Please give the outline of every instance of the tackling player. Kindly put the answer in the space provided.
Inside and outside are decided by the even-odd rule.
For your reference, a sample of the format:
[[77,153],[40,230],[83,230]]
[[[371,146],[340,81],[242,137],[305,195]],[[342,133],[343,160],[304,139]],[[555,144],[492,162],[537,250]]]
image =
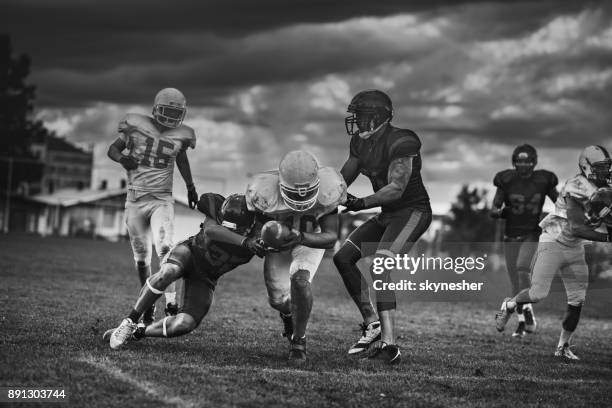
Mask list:
[[292,151],[285,155],[281,161],[278,170],[256,174],[247,188],[246,197],[249,210],[255,211],[284,224],[292,230],[279,252],[267,252],[264,263],[264,277],[270,305],[279,311],[285,327],[284,335],[290,339],[289,363],[300,364],[306,361],[306,329],[313,303],[311,284],[326,249],[333,248],[338,236],[338,221],[337,208],[346,198],[346,186],[339,173],[331,167],[320,167],[313,155],[303,151]]
[[[340,172],[349,187],[360,173],[370,178],[374,194],[359,199],[349,194],[344,211],[358,211],[381,206],[381,212],[368,220],[352,232],[334,257],[334,262],[350,295],[359,309],[364,320],[362,327],[362,337],[348,350],[349,355],[365,352],[376,340],[382,340],[367,357],[392,363],[400,360],[400,348],[395,344],[394,321],[396,302],[394,290],[377,291],[377,315],[371,303],[368,285],[356,264],[359,259],[372,254],[381,257],[393,257],[397,254],[406,253],[431,224],[432,214],[429,199],[420,174],[422,164],[420,152],[421,143],[417,135],[411,130],[397,128],[390,124],[393,114],[392,102],[386,94],[378,90],[365,90],[355,95],[348,107],[349,116],[344,120],[347,133],[351,136],[349,156]],[[381,275],[384,281],[390,280],[390,270]]]
[[543,229],[533,263],[530,287],[524,289],[512,298],[506,298],[502,304],[501,311],[496,314],[496,327],[499,332],[503,331],[510,316],[521,304],[535,303],[543,299],[548,295],[552,281],[559,273],[566,290],[568,304],[555,356],[573,360],[579,359],[570,349],[571,338],[577,326],[585,299],[588,282],[588,267],[585,260],[584,245],[586,241],[610,242],[610,233],[603,218],[609,215],[612,205],[612,195],[609,187],[612,161],[606,149],[600,146],[588,146],[581,153],[579,159],[580,173],[566,182],[555,204],[555,211],[545,217],[539,225]]
[[[108,330],[103,336],[103,340],[109,340],[111,348],[116,349],[132,338],[139,339],[145,337],[175,337],[189,333],[197,327],[210,308],[216,284],[220,277],[238,266],[249,262],[253,255],[263,256],[266,250],[256,239],[255,214],[247,210],[244,196],[236,194],[224,199],[219,194],[206,193],[200,199],[197,206],[206,216],[199,233],[178,244],[166,255],[158,272],[147,279],[132,310],[117,328]],[[169,285],[180,278],[184,278],[183,305],[177,316],[168,316],[147,326],[143,324],[137,325],[140,316],[151,307]]]
[[[504,249],[507,268],[512,286],[512,294],[518,293],[522,289],[529,287],[530,264],[536,249],[539,236],[541,232],[539,225],[543,205],[547,195],[554,203],[559,195],[556,189],[559,180],[555,174],[546,170],[534,170],[537,162],[537,152],[531,145],[525,144],[516,147],[512,155],[512,162],[514,169],[505,170],[496,174],[493,182],[497,189],[493,200],[492,217],[505,219]],[[517,314],[519,323],[512,337],[522,338],[526,332],[531,334],[536,328],[536,321],[530,303],[517,307]]]
[[[151,247],[151,232],[157,254],[161,260],[172,246],[174,203],[172,194],[174,165],[175,161],[187,186],[189,206],[194,208],[198,198],[192,177],[186,149],[195,147],[196,139],[193,129],[182,124],[186,111],[186,99],[179,90],[172,88],[164,88],[155,95],[152,117],[139,114],[128,113],[120,122],[118,128],[119,136],[108,149],[108,157],[121,164],[127,172],[128,188],[126,203],[126,222],[138,274],[142,286],[151,273],[150,264],[152,252]],[[166,294],[166,315],[176,315],[175,284],[168,286]],[[146,324],[152,322],[155,312],[153,305],[143,318]]]

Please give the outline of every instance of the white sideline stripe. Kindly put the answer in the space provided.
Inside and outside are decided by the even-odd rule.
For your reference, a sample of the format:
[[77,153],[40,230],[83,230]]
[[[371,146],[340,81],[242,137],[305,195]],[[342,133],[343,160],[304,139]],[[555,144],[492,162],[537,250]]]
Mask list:
[[85,363],[98,369],[104,372],[118,380],[126,383],[152,397],[166,404],[174,405],[180,408],[191,408],[203,405],[194,402],[185,400],[178,396],[170,396],[169,393],[163,391],[163,388],[150,382],[138,379],[124,372],[110,362],[108,358],[97,358],[91,355],[85,355],[76,360],[76,361]]
[[[238,370],[242,371],[247,370],[272,374],[283,374],[312,376],[313,375],[326,375],[338,377],[371,377],[384,376],[386,377],[415,378],[415,373],[402,373],[385,371],[373,372],[362,370],[336,371],[326,371],[306,370],[286,368],[264,368],[249,366],[242,366],[232,365],[222,366],[206,364],[197,365],[189,364],[183,364],[178,367],[193,369],[209,374],[210,370],[231,371]],[[519,376],[514,375],[506,377],[492,376],[464,376],[458,375],[438,376],[435,375],[431,376],[417,376],[423,380],[460,381],[473,381],[477,382],[498,381],[514,382],[521,381],[526,381],[549,385],[574,385],[578,383],[587,384],[610,384],[612,387],[612,381],[603,379],[592,380],[578,379],[565,379],[529,377]]]

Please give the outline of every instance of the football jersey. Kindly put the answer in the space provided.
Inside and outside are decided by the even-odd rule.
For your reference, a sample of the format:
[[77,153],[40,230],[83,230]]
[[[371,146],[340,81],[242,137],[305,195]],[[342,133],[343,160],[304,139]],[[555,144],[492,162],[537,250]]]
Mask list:
[[159,131],[153,118],[139,114],[127,114],[118,126],[119,138],[124,141],[131,157],[135,158],[138,162],[138,168],[128,171],[128,188],[136,199],[148,193],[172,193],[173,175],[175,159],[179,152],[189,147],[194,148],[196,143],[196,138],[193,129],[184,125],[174,128],[167,129],[162,132]]
[[[188,238],[189,247],[195,259],[195,265],[197,269],[197,273],[201,275],[214,286],[219,278],[224,274],[234,269],[238,266],[249,262],[253,258],[253,253],[244,247],[216,241],[210,239],[204,232],[203,224],[201,224],[200,232],[192,237]],[[198,203],[197,208],[208,217],[220,223],[220,210],[225,198],[219,194],[207,193],[202,195]]]
[[538,230],[543,205],[547,195],[554,189],[558,183],[558,179],[554,173],[546,170],[535,170],[529,178],[521,178],[515,169],[510,169],[499,172],[495,175],[493,183],[498,188],[504,191],[504,204],[508,211],[505,211],[506,227],[506,235],[511,236],[519,236],[529,234]]
[[404,208],[411,208],[427,212],[431,212],[429,196],[424,186],[421,175],[422,162],[420,153],[421,143],[417,135],[411,130],[397,128],[388,124],[382,134],[374,135],[367,139],[361,138],[357,135],[352,136],[350,143],[350,155],[358,159],[360,173],[369,178],[374,192],[389,184],[388,175],[389,166],[394,159],[401,157],[412,157],[412,172],[408,183],[401,197],[393,202],[382,206],[382,212],[392,211]]
[[287,206],[281,195],[279,181],[279,175],[277,170],[255,174],[252,181],[247,187],[246,194],[247,206],[249,210],[261,213],[268,218],[276,220],[303,232],[309,232],[316,231],[319,226],[317,221],[325,215],[336,212],[338,206],[346,200],[346,184],[338,171],[331,167],[323,167],[318,170],[320,183],[317,201],[311,209],[301,212],[296,211]]
[[[588,179],[582,175],[577,175],[567,181],[562,188],[558,198],[555,203],[555,209],[540,222],[540,226],[545,233],[553,239],[563,244],[570,246],[575,246],[588,241],[581,238],[576,237],[571,233],[567,219],[567,201],[568,197],[572,197],[586,210],[586,205],[590,197],[598,189],[595,185],[588,181]],[[595,229],[597,232],[608,233],[605,224]]]

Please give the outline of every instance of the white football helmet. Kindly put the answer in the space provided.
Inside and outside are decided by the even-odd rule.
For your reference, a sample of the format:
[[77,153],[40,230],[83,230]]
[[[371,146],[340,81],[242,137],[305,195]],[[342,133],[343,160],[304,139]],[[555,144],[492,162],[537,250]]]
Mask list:
[[604,147],[597,145],[592,145],[586,147],[581,153],[579,157],[579,167],[583,175],[598,187],[608,186],[610,183],[612,160],[608,152]]
[[181,125],[186,112],[186,98],[178,89],[172,88],[164,88],[157,93],[154,100],[153,111],[153,116],[157,122],[166,127],[175,128]]
[[305,211],[311,208],[316,204],[319,191],[319,187],[320,181],[318,175],[319,166],[315,157],[309,153],[301,150],[296,150],[288,153],[284,156],[279,165],[280,193],[287,206],[296,211]]

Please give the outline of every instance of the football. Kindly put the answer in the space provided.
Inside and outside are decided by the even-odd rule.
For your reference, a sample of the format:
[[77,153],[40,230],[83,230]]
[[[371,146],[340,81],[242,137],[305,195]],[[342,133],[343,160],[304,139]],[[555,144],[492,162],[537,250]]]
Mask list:
[[268,221],[263,227],[261,233],[261,238],[265,245],[277,249],[287,242],[291,234],[291,230],[288,227],[281,223],[273,220],[274,221]]

